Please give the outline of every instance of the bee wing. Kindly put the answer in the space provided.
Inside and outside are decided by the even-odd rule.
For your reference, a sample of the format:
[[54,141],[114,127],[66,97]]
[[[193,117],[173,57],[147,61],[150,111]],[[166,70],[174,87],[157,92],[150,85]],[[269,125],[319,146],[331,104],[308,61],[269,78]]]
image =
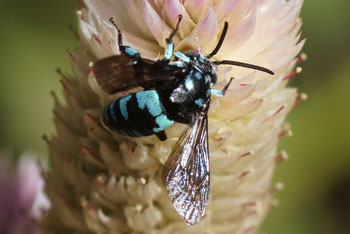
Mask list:
[[137,59],[124,55],[117,55],[115,56],[108,57],[96,61],[93,67],[93,72],[100,87],[109,94],[112,94],[121,91],[137,87],[147,83],[167,79],[175,78],[176,73],[180,71],[179,67],[170,66],[166,64],[159,62],[151,60],[145,59]]
[[208,132],[208,123],[207,114],[202,114],[198,113],[187,128],[182,134],[177,143],[173,148],[164,166],[162,177],[163,177],[163,182],[167,188],[169,196],[178,214],[189,224],[195,224],[201,219],[205,212],[209,198],[210,187],[209,168]]

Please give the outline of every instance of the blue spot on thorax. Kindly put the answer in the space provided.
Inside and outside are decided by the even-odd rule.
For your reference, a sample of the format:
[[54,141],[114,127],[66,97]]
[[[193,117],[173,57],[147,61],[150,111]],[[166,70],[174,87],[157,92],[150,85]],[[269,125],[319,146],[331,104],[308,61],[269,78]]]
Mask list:
[[147,90],[145,91],[141,91],[136,93],[137,103],[138,103],[138,107],[143,110],[146,106],[151,115],[154,117],[155,117],[161,114],[162,113],[162,109],[159,98],[158,93],[154,90]]
[[206,93],[206,95],[208,98],[211,94],[211,89],[208,89]]
[[202,76],[200,72],[195,72],[194,76],[199,80],[203,77]]
[[191,74],[187,75],[187,76],[185,80],[185,86],[188,91],[192,90],[194,86],[194,83],[192,79],[192,75]]
[[119,100],[120,109],[121,113],[125,120],[129,119],[128,118],[127,102],[131,99],[131,95],[128,95],[124,97]]
[[199,98],[195,100],[195,105],[196,103],[199,107],[200,106],[204,104],[204,99],[200,98]]
[[138,53],[138,51],[131,47],[127,47],[126,46],[125,51],[128,55],[133,56]]

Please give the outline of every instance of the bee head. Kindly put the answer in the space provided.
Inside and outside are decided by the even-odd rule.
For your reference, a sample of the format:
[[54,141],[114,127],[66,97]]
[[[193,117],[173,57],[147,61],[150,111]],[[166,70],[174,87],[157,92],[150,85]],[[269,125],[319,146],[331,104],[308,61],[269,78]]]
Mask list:
[[199,50],[193,50],[185,52],[187,53],[184,54],[189,58],[190,62],[194,69],[198,70],[200,72],[204,75],[209,75],[211,79],[211,83],[214,84],[218,81],[217,80],[216,70],[212,63],[205,57],[201,54],[200,55]]

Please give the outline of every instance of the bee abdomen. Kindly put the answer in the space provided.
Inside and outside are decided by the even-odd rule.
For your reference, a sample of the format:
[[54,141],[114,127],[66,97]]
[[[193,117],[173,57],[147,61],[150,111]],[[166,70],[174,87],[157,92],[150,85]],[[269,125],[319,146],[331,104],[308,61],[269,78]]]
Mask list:
[[157,91],[155,90],[146,90],[127,95],[113,101],[105,107],[102,117],[102,120],[105,125],[112,130],[117,132],[123,135],[135,137],[144,136],[148,136],[160,132],[173,125],[174,121],[169,118],[162,104]]

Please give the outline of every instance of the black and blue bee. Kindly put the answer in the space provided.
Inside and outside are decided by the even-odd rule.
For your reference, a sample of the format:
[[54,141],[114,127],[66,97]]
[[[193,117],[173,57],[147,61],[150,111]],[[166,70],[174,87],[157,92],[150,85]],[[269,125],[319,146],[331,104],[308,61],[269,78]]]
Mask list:
[[189,51],[184,54],[174,50],[173,38],[177,32],[182,18],[180,14],[176,27],[167,39],[164,58],[156,61],[142,58],[138,51],[131,47],[122,44],[122,35],[113,18],[109,20],[116,28],[118,32],[118,44],[121,55],[112,56],[96,61],[92,70],[98,83],[106,93],[111,94],[141,86],[144,90],[126,95],[113,101],[105,107],[102,116],[102,123],[111,130],[127,136],[137,137],[155,135],[162,141],[167,139],[165,130],[176,122],[188,125],[173,148],[164,166],[162,177],[170,198],[178,214],[189,224],[196,224],[205,213],[209,197],[210,182],[209,173],[208,122],[208,112],[212,94],[219,97],[223,97],[231,82],[232,78],[222,90],[211,88],[217,81],[216,71],[213,65],[227,64],[241,66],[273,74],[269,69],[250,64],[227,60],[210,62],[209,59],[218,52],[224,40],[229,24],[225,22],[223,32],[215,49],[209,55],[204,56],[195,51]]

